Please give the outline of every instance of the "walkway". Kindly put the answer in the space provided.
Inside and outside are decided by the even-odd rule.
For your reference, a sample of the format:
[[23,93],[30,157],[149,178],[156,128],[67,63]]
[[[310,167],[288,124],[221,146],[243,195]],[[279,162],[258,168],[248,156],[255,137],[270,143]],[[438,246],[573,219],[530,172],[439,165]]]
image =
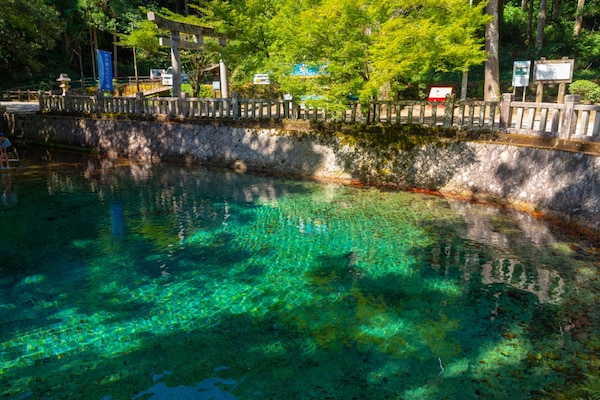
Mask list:
[[0,102],[0,107],[6,107],[6,111],[10,113],[23,114],[34,113],[39,111],[39,102]]

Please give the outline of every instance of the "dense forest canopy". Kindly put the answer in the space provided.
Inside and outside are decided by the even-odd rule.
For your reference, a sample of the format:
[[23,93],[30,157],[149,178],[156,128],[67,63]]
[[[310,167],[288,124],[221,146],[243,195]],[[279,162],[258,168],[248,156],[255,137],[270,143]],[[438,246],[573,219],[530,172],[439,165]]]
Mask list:
[[[353,96],[364,98],[393,98],[417,91],[425,84],[437,81],[459,82],[462,74],[469,71],[471,81],[482,81],[488,68],[499,82],[510,83],[513,61],[520,60],[552,59],[566,57],[575,59],[575,74],[578,79],[598,80],[600,76],[600,0],[492,0],[488,3],[475,0],[125,0],[0,0],[3,7],[0,16],[0,68],[3,78],[0,84],[4,88],[52,82],[62,72],[66,72],[75,80],[81,77],[95,77],[95,49],[112,51],[116,76],[133,76],[136,65],[140,75],[149,75],[149,68],[167,68],[170,64],[170,49],[158,46],[158,36],[169,36],[147,20],[146,13],[151,10],[169,18],[212,28],[228,38],[224,48],[209,38],[202,50],[181,50],[183,66],[197,83],[208,77],[200,73],[221,60],[227,63],[232,84],[239,88],[252,87],[252,77],[257,73],[269,73],[273,84],[282,93],[313,96],[334,101]],[[299,79],[295,71],[299,66],[314,72],[310,78]],[[491,47],[488,37],[497,40],[497,50]],[[498,66],[489,65],[490,54]],[[472,98],[483,94],[472,92]],[[497,20],[497,32],[492,31]]]

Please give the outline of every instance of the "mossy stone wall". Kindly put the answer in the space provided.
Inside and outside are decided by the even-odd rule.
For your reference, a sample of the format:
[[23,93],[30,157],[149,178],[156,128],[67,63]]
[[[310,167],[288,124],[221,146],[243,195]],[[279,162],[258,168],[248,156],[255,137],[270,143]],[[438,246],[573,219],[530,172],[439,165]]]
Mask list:
[[303,123],[237,123],[233,121],[217,124],[210,121],[139,121],[115,118],[93,118],[40,115],[27,115],[20,118],[15,125],[15,132],[23,141],[33,143],[49,143],[95,149],[102,154],[123,156],[150,161],[172,161],[232,168],[242,172],[248,170],[284,175],[359,182],[403,189],[424,189],[475,200],[493,201],[555,216],[600,231],[600,156],[576,151],[563,143],[564,150],[558,150],[558,146],[514,145],[512,141],[518,142],[515,137],[503,138],[498,134],[483,132],[477,135],[451,131],[410,127],[321,126]]

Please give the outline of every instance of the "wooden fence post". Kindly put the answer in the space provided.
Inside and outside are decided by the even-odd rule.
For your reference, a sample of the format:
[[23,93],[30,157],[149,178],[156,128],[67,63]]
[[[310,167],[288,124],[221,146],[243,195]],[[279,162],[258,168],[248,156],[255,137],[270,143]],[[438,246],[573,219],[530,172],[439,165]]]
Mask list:
[[455,94],[448,94],[446,97],[445,102],[444,115],[443,126],[446,128],[452,127],[453,123],[454,109],[456,98]]
[[581,95],[566,95],[564,102],[564,108],[562,122],[560,129],[559,136],[560,138],[567,139],[574,135],[576,130],[577,120],[578,115],[574,108],[576,104],[579,104],[581,100]]
[[233,119],[239,119],[240,117],[240,111],[239,96],[237,92],[232,93],[232,115]]
[[43,98],[43,93],[40,89],[38,92],[38,103],[40,111],[45,111],[46,107],[46,105]]
[[134,113],[140,116],[143,112],[143,99],[144,97],[143,92],[137,92],[136,95],[134,105]]
[[178,108],[177,112],[178,116],[182,117],[186,117],[187,116],[188,104],[188,93],[186,92],[182,92],[177,102],[178,103],[177,108]]
[[514,101],[514,94],[510,93],[503,93],[500,108],[500,114],[499,129],[506,129],[510,128],[511,122],[511,102]]
[[96,113],[100,114],[104,112],[104,95],[102,91],[98,90],[96,96],[96,105],[95,109]]

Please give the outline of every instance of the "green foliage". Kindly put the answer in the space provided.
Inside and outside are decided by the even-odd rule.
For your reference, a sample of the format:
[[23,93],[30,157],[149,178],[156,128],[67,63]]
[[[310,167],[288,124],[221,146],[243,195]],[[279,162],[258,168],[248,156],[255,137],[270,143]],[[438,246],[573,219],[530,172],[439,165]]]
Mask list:
[[46,52],[53,49],[65,28],[65,24],[54,7],[50,6],[43,0],[11,0],[2,2],[0,17],[0,30],[2,34],[0,42],[0,69],[3,73],[2,86],[6,86],[18,79],[33,75],[43,69],[46,58]]
[[[596,73],[596,77],[600,76],[597,69],[600,68],[600,31],[589,31],[585,30],[575,40],[573,44],[573,52],[578,55],[576,62],[582,71],[591,70]],[[592,69],[595,65],[596,69]]]
[[271,21],[275,13],[277,0],[250,0],[230,2],[226,2],[219,0],[213,0],[207,2],[201,1],[199,6],[191,6],[199,11],[200,17],[196,19],[196,24],[210,27],[227,37],[227,45],[223,47],[219,46],[217,40],[208,41],[206,51],[212,53],[214,62],[218,62],[220,57],[225,60],[232,70],[230,76],[233,82],[250,82],[255,73],[265,73],[263,66],[270,56],[268,45],[273,42],[275,33],[271,28]]
[[484,3],[470,7],[467,2],[455,0],[442,1],[430,0],[411,1],[405,0],[381,1],[377,13],[383,16],[380,30],[374,38],[374,44],[369,50],[370,61],[373,70],[369,81],[362,93],[364,97],[381,94],[381,88],[390,83],[392,92],[404,89],[408,83],[420,81],[430,71],[463,71],[474,65],[482,64],[486,58],[482,38],[478,34],[489,19],[483,12]]
[[[459,82],[462,71],[469,69],[471,82],[483,78],[477,75],[486,57],[483,42],[484,25],[488,22],[484,2],[458,0],[192,0],[4,0],[0,17],[0,70],[6,78],[0,85],[13,87],[20,83],[54,80],[61,71],[76,75],[93,76],[95,46],[110,50],[117,35],[119,71],[132,71],[132,52],[126,48],[135,47],[140,71],[152,67],[169,67],[169,49],[158,47],[157,35],[168,36],[145,18],[150,9],[171,19],[212,28],[227,37],[227,46],[221,47],[216,39],[206,38],[202,51],[181,50],[182,63],[197,91],[207,78],[201,71],[222,59],[228,64],[230,81],[237,86],[249,85],[255,73],[269,73],[277,94],[290,93],[296,97],[309,95],[332,104],[344,104],[350,96],[389,98],[414,97],[418,87],[433,80]],[[600,75],[600,0],[585,0],[582,16],[582,31],[575,37],[572,32],[578,2],[557,2],[548,10],[542,50],[534,49],[537,7],[531,17],[518,1],[505,2],[500,14],[500,79],[509,80],[514,60],[533,60],[542,55],[548,59],[567,57],[575,59],[575,76],[579,79],[597,80]],[[300,79],[291,75],[294,66],[300,63],[316,67],[327,66],[327,73],[310,79]]]
[[595,103],[600,101],[600,86],[592,81],[586,80],[577,80],[569,85],[569,93],[581,96],[582,101],[587,102]]
[[159,50],[159,44],[158,40],[159,36],[159,31],[154,23],[146,20],[138,22],[136,26],[133,26],[129,34],[117,34],[119,41],[119,45],[123,47],[129,47],[136,48],[138,56],[144,58],[148,58],[157,54]]
[[[282,0],[269,28],[275,32],[263,70],[271,73],[283,92],[290,93],[295,97],[307,95],[336,104],[346,104],[349,95],[359,95],[363,102],[373,97],[386,98],[397,97],[399,91],[420,80],[431,71],[462,71],[473,65],[481,64],[486,58],[480,33],[488,19],[483,13],[483,4],[471,7],[467,2],[455,0],[448,1],[422,0],[417,4],[402,0],[391,1],[371,0],[316,0],[304,2]],[[299,78],[292,74],[294,66],[300,63],[316,68],[326,67],[325,73],[312,78]]]
[[188,93],[191,97],[208,98],[212,98],[214,97],[214,93],[211,85],[201,85],[200,84],[199,89],[197,94],[194,93],[194,87],[190,84],[182,84],[181,89],[182,92],[184,92]]
[[[300,8],[300,3],[287,3],[285,10],[276,17],[273,24],[273,29],[278,29],[276,39],[270,47],[272,56],[268,62],[268,70],[274,74],[274,78],[280,85],[283,91],[291,94],[296,97],[304,95],[326,99],[330,102],[346,102],[350,93],[358,94],[368,77],[368,63],[367,50],[372,42],[366,28],[371,24],[370,16],[366,10],[369,4],[364,0],[324,0],[310,7],[306,4],[304,9]],[[300,62],[323,72],[319,77],[301,78],[292,75],[293,68]]]

